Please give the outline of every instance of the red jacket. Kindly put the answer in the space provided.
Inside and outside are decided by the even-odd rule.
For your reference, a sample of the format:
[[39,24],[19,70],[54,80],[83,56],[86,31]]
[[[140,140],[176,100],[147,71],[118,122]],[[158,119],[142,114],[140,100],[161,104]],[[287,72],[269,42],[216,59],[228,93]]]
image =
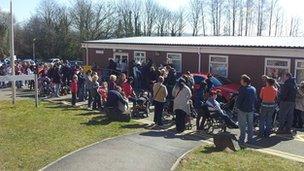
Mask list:
[[123,83],[122,84],[121,86],[122,90],[127,98],[133,97],[134,96],[133,91],[134,91],[131,85],[131,83],[130,85],[127,81]]
[[72,80],[71,84],[70,85],[70,89],[71,93],[77,93],[78,91],[78,84],[76,80]]

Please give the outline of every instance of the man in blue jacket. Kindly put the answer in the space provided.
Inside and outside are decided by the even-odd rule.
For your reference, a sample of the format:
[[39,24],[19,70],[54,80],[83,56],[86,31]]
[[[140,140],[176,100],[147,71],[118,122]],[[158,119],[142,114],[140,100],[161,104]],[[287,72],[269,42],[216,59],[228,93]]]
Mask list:
[[293,78],[291,73],[287,73],[285,76],[285,81],[282,87],[281,86],[280,97],[280,103],[279,108],[280,106],[279,117],[279,128],[277,133],[280,134],[291,134],[291,129],[293,121],[294,115],[293,116],[295,105],[295,100],[297,91],[297,87],[296,83],[295,78]]
[[257,99],[256,91],[255,87],[251,86],[251,81],[250,77],[246,75],[242,75],[241,77],[241,81],[240,82],[242,86],[239,90],[239,94],[236,102],[236,106],[238,110],[238,123],[240,131],[239,143],[242,145],[245,143],[246,131],[247,129],[247,139],[248,143],[252,143],[253,137],[253,131],[254,127],[253,123],[254,117],[255,104]]

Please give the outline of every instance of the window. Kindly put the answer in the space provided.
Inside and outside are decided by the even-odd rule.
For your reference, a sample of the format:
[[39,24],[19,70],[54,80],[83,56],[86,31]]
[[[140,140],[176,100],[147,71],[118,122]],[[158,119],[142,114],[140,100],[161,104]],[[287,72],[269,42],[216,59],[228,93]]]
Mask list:
[[286,73],[290,72],[290,60],[288,59],[282,59],[270,58],[266,58],[265,61],[265,75],[269,76],[275,79],[280,83],[282,83],[285,75]]
[[141,64],[146,62],[146,53],[141,51],[135,51],[134,54],[134,60],[137,64],[139,62]]
[[182,71],[182,54],[178,53],[168,53],[167,56],[167,63],[172,65],[176,70],[177,72],[181,73]]
[[304,60],[296,60],[295,63],[295,72],[296,80],[297,84],[300,84],[302,80],[303,82],[304,80]]
[[209,60],[209,72],[215,75],[219,75],[224,77],[228,77],[228,56],[222,56],[214,55],[210,55]]

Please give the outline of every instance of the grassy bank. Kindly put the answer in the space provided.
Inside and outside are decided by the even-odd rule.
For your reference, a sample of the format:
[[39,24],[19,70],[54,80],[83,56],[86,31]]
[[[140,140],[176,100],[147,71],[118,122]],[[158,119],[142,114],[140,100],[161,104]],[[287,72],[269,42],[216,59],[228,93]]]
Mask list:
[[128,123],[112,122],[103,117],[98,113],[84,110],[65,107],[45,102],[41,102],[39,108],[34,108],[34,102],[27,100],[23,101],[18,101],[18,102],[15,108],[7,101],[0,101],[0,170],[14,170],[18,169],[27,170],[36,170],[64,155],[79,148],[101,140],[107,138],[133,132],[140,130],[143,126],[132,121]]
[[290,171],[288,170],[296,171],[300,171],[304,170],[304,164],[292,161],[278,157],[249,150],[241,150],[237,152],[233,153],[221,152],[216,151],[214,147],[210,146],[205,146],[195,150],[195,151],[185,157],[181,163],[177,170],[183,171],[187,171],[191,170],[196,171],[208,170],[213,171],[221,170],[228,171],[236,170],[249,171],[279,171],[277,170],[284,171]]

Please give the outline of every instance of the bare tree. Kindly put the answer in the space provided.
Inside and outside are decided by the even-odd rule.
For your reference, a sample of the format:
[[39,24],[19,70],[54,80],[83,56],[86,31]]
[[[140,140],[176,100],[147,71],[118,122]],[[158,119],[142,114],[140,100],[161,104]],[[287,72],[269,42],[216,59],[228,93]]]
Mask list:
[[178,36],[182,36],[184,32],[185,26],[186,28],[185,17],[184,10],[182,9],[181,8],[178,12],[178,19],[179,17],[178,24]]
[[254,1],[252,0],[246,0],[246,5],[245,9],[246,7],[245,12],[246,10],[245,14],[246,12],[245,17],[246,15],[245,20],[245,36],[248,36],[249,34],[251,25],[253,20],[252,18],[253,12],[252,13],[254,6]]
[[145,16],[143,20],[144,20],[144,35],[146,36],[150,36],[152,35],[155,24],[155,22],[157,15],[157,11],[158,5],[154,2],[156,1],[150,0],[146,0],[144,5],[145,11]]
[[271,2],[269,12],[269,26],[268,30],[269,28],[269,34],[267,35],[271,36],[272,32],[273,17],[273,15],[278,3],[278,0],[271,0]]
[[158,7],[157,11],[156,26],[157,36],[166,36],[168,33],[169,24],[171,17],[170,11],[165,8],[159,7]]
[[198,34],[199,29],[200,25],[200,17],[202,9],[202,7],[201,0],[190,0],[189,17],[190,23],[192,30],[192,34],[193,36],[197,36]]
[[76,28],[80,33],[80,40],[85,41],[83,40],[98,39],[103,39],[108,38],[112,35],[113,27],[114,29],[114,24],[113,19],[114,9],[113,5],[109,3],[101,2],[97,4],[93,4],[91,1],[85,0],[76,0],[76,1],[71,10],[71,15],[73,23],[72,23],[75,29]]
[[243,31],[244,17],[244,11],[243,4],[244,4],[243,0],[239,0],[238,2],[238,6],[237,4],[239,11],[239,22],[238,31],[238,35],[241,36],[243,35]]

